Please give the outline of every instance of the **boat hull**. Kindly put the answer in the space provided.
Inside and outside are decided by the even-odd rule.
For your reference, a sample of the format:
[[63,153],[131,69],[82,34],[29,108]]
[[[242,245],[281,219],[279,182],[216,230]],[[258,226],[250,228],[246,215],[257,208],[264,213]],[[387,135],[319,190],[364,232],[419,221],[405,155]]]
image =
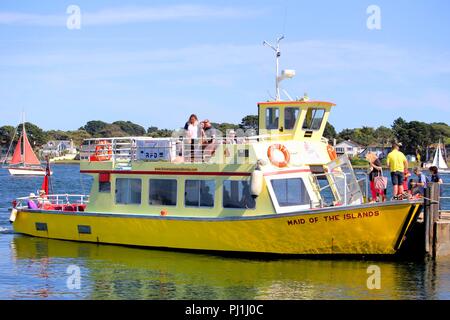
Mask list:
[[45,169],[41,168],[8,168],[10,175],[17,176],[45,176],[46,172]]
[[296,255],[324,255],[333,254],[388,255],[395,254],[404,242],[405,236],[415,222],[421,207],[420,203],[405,202],[393,205],[375,205],[329,210],[320,210],[299,214],[286,214],[239,218],[189,218],[161,216],[68,212],[40,211],[23,209],[15,212],[13,227],[16,232],[33,236],[66,240],[160,248],[237,252]]

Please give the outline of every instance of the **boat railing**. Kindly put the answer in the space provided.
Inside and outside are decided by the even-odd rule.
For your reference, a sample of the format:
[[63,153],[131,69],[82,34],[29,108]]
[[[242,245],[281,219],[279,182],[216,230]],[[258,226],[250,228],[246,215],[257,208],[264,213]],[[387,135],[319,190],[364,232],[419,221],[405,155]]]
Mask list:
[[93,162],[98,161],[112,161],[116,167],[129,167],[133,161],[138,161],[169,162],[176,163],[202,163],[210,161],[215,155],[224,154],[217,152],[219,148],[226,152],[228,148],[235,153],[237,151],[233,149],[243,149],[241,148],[232,148],[226,146],[237,145],[241,146],[276,138],[287,136],[287,134],[281,134],[279,135],[239,136],[215,137],[206,137],[199,139],[190,139],[182,136],[178,137],[165,138],[135,137],[99,138],[85,140],[81,148],[80,157],[81,161]]
[[[361,192],[360,188],[361,184],[360,181],[364,181],[364,179],[356,180],[352,179],[351,173],[339,172],[331,172],[327,173],[311,174],[310,176],[318,194],[319,202],[317,203],[311,202],[311,207],[321,207],[334,205],[347,206],[355,204],[355,197]],[[324,192],[328,189],[329,191],[329,196],[332,203],[325,203],[325,198]],[[320,186],[319,180],[326,180],[327,182],[324,186]]]
[[43,209],[54,210],[67,211],[69,205],[71,206],[70,211],[83,211],[85,207],[89,202],[89,195],[67,194],[51,194],[53,195],[37,196],[33,195],[25,197],[17,198],[16,201],[15,207],[22,208],[29,208],[30,201],[34,202],[37,205],[38,209]]
[[358,178],[358,176],[363,176],[363,178],[357,180],[359,184],[361,191],[363,191],[363,195],[366,200],[366,202],[369,198],[369,189],[370,187],[369,182],[370,182],[369,178],[369,174],[365,172],[355,172],[355,174]]

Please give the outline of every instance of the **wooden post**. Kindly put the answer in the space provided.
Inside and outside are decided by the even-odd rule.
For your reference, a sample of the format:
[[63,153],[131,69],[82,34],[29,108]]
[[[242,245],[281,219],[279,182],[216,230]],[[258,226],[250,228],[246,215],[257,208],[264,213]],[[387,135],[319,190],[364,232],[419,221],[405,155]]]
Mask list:
[[434,259],[436,256],[438,242],[437,244],[437,238],[436,233],[437,227],[436,225],[440,217],[439,209],[440,197],[440,187],[438,183],[432,183],[430,187],[431,188],[430,197],[431,201],[430,202],[430,213],[432,225],[431,233],[432,237],[432,255]]
[[440,191],[440,187],[438,183],[432,183],[425,189],[424,198],[424,212],[425,234],[425,253],[435,258],[436,256],[437,243],[436,242],[436,224],[440,217],[439,212]]
[[424,236],[425,246],[425,254],[430,256],[431,252],[431,247],[432,249],[430,238],[431,230],[430,215],[431,217],[430,210],[430,206],[431,200],[430,202],[431,196],[430,198],[431,189],[430,187],[426,187],[424,191],[424,222],[425,226],[424,230],[425,234]]

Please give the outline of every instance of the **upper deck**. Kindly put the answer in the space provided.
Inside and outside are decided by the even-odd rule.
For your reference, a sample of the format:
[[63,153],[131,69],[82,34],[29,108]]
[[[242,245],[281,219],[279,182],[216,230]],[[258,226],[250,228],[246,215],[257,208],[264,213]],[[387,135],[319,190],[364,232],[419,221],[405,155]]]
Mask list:
[[214,135],[194,140],[187,139],[184,130],[175,131],[172,138],[129,137],[89,139],[85,141],[81,152],[82,170],[88,170],[94,168],[114,170],[136,170],[143,165],[147,167],[160,164],[192,167],[192,165],[206,164],[210,166],[201,166],[206,170],[212,166],[226,166],[235,169],[242,165],[255,165],[259,159],[269,163],[268,148],[277,143],[282,143],[291,155],[290,166],[325,164],[330,160],[325,149],[327,140],[322,137],[333,103],[321,101],[300,101],[276,101],[262,102],[258,104],[259,126],[258,135],[239,129],[234,133],[214,131]]

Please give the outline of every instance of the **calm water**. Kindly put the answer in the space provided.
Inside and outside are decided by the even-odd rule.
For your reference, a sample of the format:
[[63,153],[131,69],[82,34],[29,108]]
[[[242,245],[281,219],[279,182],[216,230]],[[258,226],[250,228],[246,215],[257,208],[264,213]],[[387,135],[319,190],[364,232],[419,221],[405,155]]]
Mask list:
[[[219,257],[214,255],[179,253],[104,245],[78,243],[34,238],[13,234],[8,221],[10,201],[16,197],[26,195],[38,189],[43,178],[14,178],[9,176],[5,170],[0,170],[0,299],[450,299],[450,258],[437,262],[388,262],[356,260],[312,260],[300,259],[278,260],[251,260]],[[77,193],[88,192],[91,181],[88,177],[80,178],[78,166],[54,166],[54,189],[59,193]],[[367,268],[373,264],[379,265],[381,272],[381,290],[367,290]],[[81,271],[81,289],[70,289],[67,285],[69,266],[78,266]]]

